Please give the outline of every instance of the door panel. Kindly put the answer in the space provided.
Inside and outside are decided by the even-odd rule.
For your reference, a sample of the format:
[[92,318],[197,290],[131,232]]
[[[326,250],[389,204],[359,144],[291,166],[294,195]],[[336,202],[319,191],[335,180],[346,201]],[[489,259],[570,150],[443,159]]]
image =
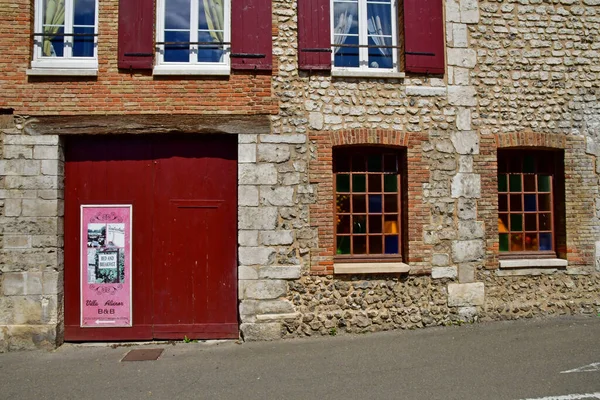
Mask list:
[[[199,137],[121,136],[101,137],[83,136],[66,138],[65,193],[65,340],[142,340],[155,338],[222,338],[238,336],[237,299],[237,146],[235,136],[203,136]],[[132,266],[133,328],[80,328],[79,269],[79,208],[81,204],[133,204]]]

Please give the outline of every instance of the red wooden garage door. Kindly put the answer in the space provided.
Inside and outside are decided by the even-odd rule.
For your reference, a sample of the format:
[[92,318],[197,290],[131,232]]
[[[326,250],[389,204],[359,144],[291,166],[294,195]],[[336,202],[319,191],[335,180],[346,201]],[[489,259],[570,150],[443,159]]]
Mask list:
[[[238,337],[237,303],[237,147],[235,135],[205,135],[201,136],[89,136],[67,137],[65,147],[65,340],[126,340],[200,338],[233,338]],[[132,234],[132,300],[133,326],[126,328],[80,328],[80,206],[90,204],[131,204],[133,209]]]

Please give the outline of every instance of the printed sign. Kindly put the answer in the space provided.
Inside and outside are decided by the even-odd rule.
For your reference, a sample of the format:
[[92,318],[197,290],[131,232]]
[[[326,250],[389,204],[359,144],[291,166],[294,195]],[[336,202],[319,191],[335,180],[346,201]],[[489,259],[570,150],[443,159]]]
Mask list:
[[130,327],[132,323],[131,300],[131,235],[132,205],[81,205],[81,327]]

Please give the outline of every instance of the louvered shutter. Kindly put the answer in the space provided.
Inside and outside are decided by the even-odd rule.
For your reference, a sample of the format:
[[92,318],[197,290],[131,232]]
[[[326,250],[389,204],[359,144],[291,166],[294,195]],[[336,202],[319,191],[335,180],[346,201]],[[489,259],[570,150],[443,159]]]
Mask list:
[[438,74],[443,74],[445,70],[443,19],[443,4],[442,0],[404,0],[404,17],[405,63],[405,68],[406,72],[412,72]]
[[154,0],[119,0],[118,47],[118,67],[126,69],[153,69],[154,47],[153,39],[154,37]]
[[241,70],[272,70],[272,23],[271,0],[231,0],[231,68]]
[[298,58],[299,68],[305,70],[331,70],[331,64],[330,1],[331,0],[298,0]]

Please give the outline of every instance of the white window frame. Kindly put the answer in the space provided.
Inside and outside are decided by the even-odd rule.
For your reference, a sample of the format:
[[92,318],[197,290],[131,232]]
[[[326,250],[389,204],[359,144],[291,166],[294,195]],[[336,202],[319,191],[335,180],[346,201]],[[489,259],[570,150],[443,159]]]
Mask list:
[[[223,62],[197,62],[198,45],[190,45],[190,56],[188,62],[170,62],[164,61],[164,44],[156,44],[156,62],[153,73],[156,75],[192,75],[196,74],[209,75],[226,75],[230,73],[230,54],[231,44],[224,45]],[[157,42],[165,42],[165,8],[167,0],[157,0],[156,34]],[[198,24],[199,2],[203,0],[191,0],[190,21],[190,42],[198,42]],[[224,24],[223,41],[229,43],[231,39],[230,30],[231,4],[231,0],[224,0]]]
[[[99,0],[95,0],[94,49],[94,55],[91,57],[72,57],[73,36],[65,36],[64,56],[60,57],[50,57],[42,55],[44,41],[42,36],[34,36],[33,58],[31,65],[33,70],[53,69],[51,70],[63,69],[68,70],[72,69],[79,70],[97,70],[98,66],[98,43],[97,39],[98,29],[98,14]],[[73,33],[74,11],[74,4],[75,0],[65,0],[65,12],[64,33]],[[35,33],[43,33],[43,14],[44,0],[35,0]]]
[[[392,68],[369,68],[368,63],[369,48],[365,47],[359,47],[359,67],[345,67],[335,66],[335,47],[332,46],[332,55],[331,62],[333,75],[347,76],[358,75],[356,76],[375,75],[398,74],[398,48],[391,48],[392,56]],[[360,45],[368,45],[367,5],[367,0],[358,0],[359,30],[358,34]],[[392,46],[397,46],[398,38],[398,25],[397,0],[391,0]],[[334,0],[330,1],[330,9],[331,43],[334,44],[335,24]]]

